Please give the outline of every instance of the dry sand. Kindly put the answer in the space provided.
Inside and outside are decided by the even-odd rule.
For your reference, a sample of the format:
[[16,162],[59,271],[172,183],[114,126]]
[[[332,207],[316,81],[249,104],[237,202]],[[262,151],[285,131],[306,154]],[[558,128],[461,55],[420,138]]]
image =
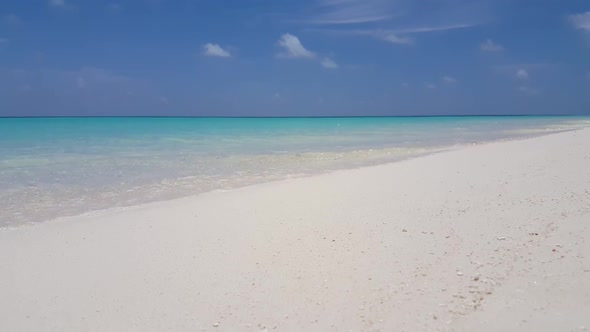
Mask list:
[[590,329],[590,128],[519,141],[485,144],[386,165],[336,172],[320,176],[262,184],[225,192],[214,192],[177,200],[89,214],[0,232],[0,331],[486,331],[580,331]]

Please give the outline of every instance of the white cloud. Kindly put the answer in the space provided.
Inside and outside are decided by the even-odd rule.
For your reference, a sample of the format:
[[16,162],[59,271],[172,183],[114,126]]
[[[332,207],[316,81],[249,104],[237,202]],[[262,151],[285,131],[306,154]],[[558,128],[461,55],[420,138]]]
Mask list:
[[413,44],[413,38],[398,35],[396,32],[389,30],[341,30],[337,31],[331,30],[321,30],[325,31],[351,35],[369,36],[379,40],[385,41],[394,44],[408,45]]
[[[277,55],[278,57],[289,58],[302,58],[313,59],[318,58],[317,54],[305,48],[297,36],[288,33],[282,35],[277,44],[282,47],[283,51]],[[321,66],[328,69],[337,69],[341,66],[334,61],[328,57],[322,57],[318,60]]]
[[479,24],[448,24],[450,25],[429,26],[409,28],[406,28],[393,30],[393,32],[403,34],[425,33],[434,32],[447,31],[449,30],[464,29],[476,26]]
[[504,50],[504,47],[501,45],[494,42],[490,39],[487,39],[485,42],[480,45],[480,46],[481,51],[490,52],[500,52]]
[[208,56],[221,57],[231,57],[231,54],[226,50],[217,44],[208,43],[203,46],[204,51],[204,55]]
[[49,5],[57,7],[64,7],[66,5],[65,0],[49,0]]
[[298,37],[287,33],[287,34],[282,35],[278,42],[279,45],[283,48],[285,52],[279,54],[279,56],[289,58],[315,58],[316,54],[308,50],[303,46]]
[[[310,17],[297,22],[319,25],[342,25],[390,23],[395,18],[403,16],[403,20],[407,22],[412,21],[425,23],[430,22],[444,23],[446,25],[407,29],[412,31],[399,33],[412,33],[436,31],[469,27],[483,23],[482,11],[487,13],[487,5],[471,4],[472,1],[464,0],[430,1],[427,9],[420,3],[424,1],[396,0],[313,0],[314,5],[306,10],[307,13],[312,13]],[[486,3],[493,0],[479,1]],[[470,11],[465,10],[466,4]]]
[[408,87],[410,85],[406,82],[405,82],[401,84],[403,88],[404,87]]
[[448,84],[452,84],[457,82],[458,81],[454,78],[450,76],[444,76],[443,79],[444,82]]
[[370,36],[374,38],[394,44],[409,45],[414,43],[414,39],[408,35],[437,32],[468,28],[476,25],[474,24],[451,24],[453,25],[430,26],[407,28],[385,30],[381,29],[365,30],[354,30],[318,29],[322,31],[342,34],[355,35],[363,35]]
[[307,23],[316,24],[354,24],[375,22],[387,20],[392,17],[392,2],[381,0],[318,0],[316,10],[317,14],[307,21]]
[[528,72],[524,69],[523,70],[522,68],[517,70],[516,75],[517,78],[522,80],[526,80],[530,77],[529,76]]
[[590,11],[584,13],[571,15],[568,17],[570,22],[572,23],[575,28],[584,30],[590,32]]
[[390,33],[386,33],[376,37],[387,42],[395,44],[403,44],[407,45],[413,43],[413,39],[408,37],[402,37],[395,35],[397,34]]
[[329,58],[325,57],[321,62],[321,65],[326,68],[331,69],[335,69],[339,68],[339,65]]
[[431,89],[435,89],[436,87],[436,85],[431,83],[427,83],[425,86],[427,87],[425,88]]

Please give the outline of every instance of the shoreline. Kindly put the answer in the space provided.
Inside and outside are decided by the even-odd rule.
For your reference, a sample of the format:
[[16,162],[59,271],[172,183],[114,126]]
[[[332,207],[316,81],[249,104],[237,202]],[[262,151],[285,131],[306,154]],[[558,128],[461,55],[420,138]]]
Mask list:
[[230,331],[234,330],[329,331],[429,331],[582,330],[590,328],[590,241],[590,172],[590,128],[518,140],[487,143],[392,163],[331,172],[322,175],[271,182],[97,213],[45,222],[0,233],[0,262],[4,272],[0,277],[0,330],[121,330],[134,331],[179,330]]
[[[291,177],[258,182],[227,188],[219,188],[171,198],[145,202],[131,205],[116,206],[82,212],[74,214],[54,217],[45,220],[37,221],[30,221],[14,226],[4,226],[0,227],[0,232],[6,232],[25,227],[34,227],[37,225],[49,222],[67,222],[69,219],[90,216],[98,216],[107,213],[137,208],[150,205],[185,199],[218,192],[225,192],[272,183],[326,175],[339,172],[352,171],[362,169],[389,165],[425,157],[442,153],[466,149],[476,146],[518,141],[523,141],[536,138],[583,130],[589,128],[587,124],[581,127],[555,130],[547,129],[543,133],[541,129],[532,133],[523,134],[523,136],[517,136],[506,138],[493,139],[493,140],[434,147],[435,151],[422,153],[389,161],[350,167],[321,171],[317,173],[301,174]],[[374,149],[358,150],[361,151],[368,151]]]

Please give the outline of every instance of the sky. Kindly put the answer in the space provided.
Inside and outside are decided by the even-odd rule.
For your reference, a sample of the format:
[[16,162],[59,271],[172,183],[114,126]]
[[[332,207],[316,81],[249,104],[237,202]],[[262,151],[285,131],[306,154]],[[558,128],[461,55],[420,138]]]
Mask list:
[[0,116],[124,116],[360,116],[407,115],[590,114],[590,0],[126,0],[1,0],[0,5]]

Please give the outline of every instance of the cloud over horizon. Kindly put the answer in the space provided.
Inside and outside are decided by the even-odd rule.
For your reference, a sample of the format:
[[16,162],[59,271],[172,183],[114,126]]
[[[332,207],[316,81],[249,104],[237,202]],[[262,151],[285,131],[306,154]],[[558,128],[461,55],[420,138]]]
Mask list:
[[204,55],[208,56],[217,57],[231,57],[231,56],[230,52],[222,48],[219,44],[208,43],[203,46],[204,51]]
[[369,36],[375,39],[387,42],[392,44],[405,45],[413,45],[416,39],[410,36],[418,34],[424,34],[464,29],[477,26],[473,24],[452,24],[450,25],[438,25],[410,27],[395,29],[315,29],[316,31],[320,31],[342,35],[361,36]]
[[329,58],[325,57],[321,62],[321,64],[324,68],[331,69],[338,69],[339,67],[339,65],[335,62]]
[[570,22],[572,23],[575,28],[583,30],[590,32],[590,11],[586,11],[588,12],[577,14],[571,15],[568,17]]
[[414,43],[413,39],[409,37],[406,37],[398,36],[395,32],[391,31],[375,30],[377,31],[368,31],[367,34],[371,35],[375,38],[389,43],[396,44],[405,45],[409,45]]
[[368,23],[382,21],[389,19],[393,16],[392,9],[392,2],[383,0],[317,0],[314,12],[318,13],[305,21],[306,23],[318,25],[342,25]]
[[283,53],[279,53],[279,57],[290,58],[315,58],[316,54],[306,49],[302,44],[298,37],[288,33],[282,35],[277,44],[283,49]]

